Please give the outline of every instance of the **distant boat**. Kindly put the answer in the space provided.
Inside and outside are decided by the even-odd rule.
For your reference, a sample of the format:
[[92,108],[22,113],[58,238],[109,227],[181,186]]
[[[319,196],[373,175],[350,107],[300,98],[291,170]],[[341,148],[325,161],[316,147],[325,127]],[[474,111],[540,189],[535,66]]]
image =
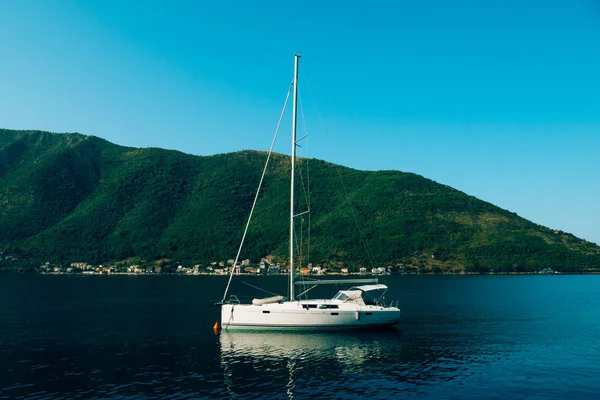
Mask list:
[[290,264],[289,299],[285,300],[281,295],[263,299],[254,299],[251,304],[243,304],[233,295],[225,301],[235,266],[233,265],[230,279],[221,302],[221,328],[225,330],[253,329],[330,330],[370,328],[381,328],[399,324],[401,314],[400,308],[382,303],[387,286],[377,283],[377,279],[352,279],[299,282],[303,284],[317,285],[322,284],[363,284],[339,291],[335,296],[329,299],[298,299],[295,294],[294,241],[294,220],[296,216],[294,208],[294,185],[297,141],[296,136],[298,85],[298,69],[300,56],[296,53],[294,63],[293,96],[292,133],[290,219]]

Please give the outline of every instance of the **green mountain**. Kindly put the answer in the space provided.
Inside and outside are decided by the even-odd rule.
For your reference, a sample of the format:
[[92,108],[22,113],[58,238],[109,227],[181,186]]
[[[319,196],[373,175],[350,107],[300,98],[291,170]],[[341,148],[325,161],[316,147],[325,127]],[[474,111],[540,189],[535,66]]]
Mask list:
[[[131,259],[147,262],[163,259],[177,260],[180,264],[234,259],[267,155],[263,152],[249,151],[203,157],[154,148],[142,149],[121,147],[94,136],[0,129],[0,250],[4,255],[0,268],[18,264],[22,267],[34,267],[45,261],[60,263],[79,261],[102,263]],[[354,268],[403,264],[407,268],[429,271],[535,271],[547,267],[562,271],[580,271],[600,268],[600,247],[569,234],[537,225],[501,208],[415,174],[395,171],[366,172],[338,166],[315,159],[303,159],[298,169],[310,170],[311,213],[298,222],[296,228],[303,243],[310,241],[310,252],[302,254],[307,262]],[[275,154],[270,165],[242,255],[257,263],[264,255],[272,255],[284,265],[287,259],[289,205],[289,158]],[[298,209],[306,207],[300,200]]]

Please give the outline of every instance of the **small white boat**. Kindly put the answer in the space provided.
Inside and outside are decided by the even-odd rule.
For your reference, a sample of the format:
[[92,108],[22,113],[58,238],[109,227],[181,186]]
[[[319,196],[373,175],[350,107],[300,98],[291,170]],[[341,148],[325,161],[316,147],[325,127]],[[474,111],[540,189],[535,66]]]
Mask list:
[[380,304],[375,300],[369,300],[370,294],[375,291],[384,291],[388,288],[380,283],[372,285],[356,286],[346,290],[341,290],[331,299],[314,299],[287,301],[241,304],[230,302],[221,306],[221,327],[226,330],[237,329],[299,329],[332,330],[367,328],[377,328],[396,325],[400,320],[400,310],[396,307],[386,307]]
[[[331,330],[388,327],[399,323],[401,313],[399,307],[383,304],[383,297],[388,287],[377,283],[376,279],[329,280],[300,282],[304,285],[374,283],[368,285],[356,286],[340,291],[332,299],[297,299],[295,295],[294,246],[294,218],[298,216],[294,209],[294,175],[296,159],[296,129],[299,55],[295,55],[295,61],[293,85],[292,145],[291,166],[290,227],[290,277],[289,288],[290,298],[286,302],[282,296],[253,300],[252,304],[241,304],[235,296],[231,296],[229,300],[225,301],[233,273],[233,269],[221,303],[221,328],[226,330],[243,329],[296,329]],[[233,266],[238,264],[239,251]]]

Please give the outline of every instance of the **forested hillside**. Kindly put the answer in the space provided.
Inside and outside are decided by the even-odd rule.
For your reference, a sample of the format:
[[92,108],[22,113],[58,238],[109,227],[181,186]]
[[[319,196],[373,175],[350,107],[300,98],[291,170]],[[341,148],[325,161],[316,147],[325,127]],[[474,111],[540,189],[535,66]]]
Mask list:
[[[122,147],[92,136],[31,131],[0,130],[0,250],[3,254],[0,268],[33,267],[42,262],[65,263],[77,261],[104,263],[126,260],[151,263],[164,258],[182,263],[204,263],[234,258],[266,158],[266,153],[250,151],[204,157],[153,148],[141,149]],[[301,161],[300,168],[310,167],[311,213],[298,221],[298,231],[307,243],[308,222],[310,218],[310,253],[304,253],[307,262],[355,268],[401,264],[419,271],[533,271],[548,267],[564,271],[580,271],[600,268],[600,247],[569,234],[537,225],[506,210],[415,174],[392,171],[367,172],[355,170],[312,159]],[[289,204],[289,158],[276,154],[270,166],[242,256],[256,262],[263,256],[272,255],[284,265],[287,259]]]

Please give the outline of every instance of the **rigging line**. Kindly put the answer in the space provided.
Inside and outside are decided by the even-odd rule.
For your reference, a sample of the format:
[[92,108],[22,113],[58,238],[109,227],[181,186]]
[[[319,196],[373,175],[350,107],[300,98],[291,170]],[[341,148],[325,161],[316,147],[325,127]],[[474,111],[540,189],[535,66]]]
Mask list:
[[[302,252],[301,254],[302,249],[301,244],[299,246],[298,239],[298,235],[295,234],[294,236],[296,244],[297,259],[299,260],[300,266],[300,271],[302,267]],[[302,288],[306,288],[307,285],[310,284],[310,281],[307,281],[304,275],[300,273],[299,278],[299,282],[295,283],[298,285],[302,286]],[[301,295],[305,295],[305,299],[309,299],[308,298],[305,294],[309,291],[307,290],[303,291],[300,295],[296,296],[298,300],[299,299]],[[295,225],[294,226],[294,231],[298,230],[297,229]],[[310,217],[310,212],[309,215]]]
[[[364,247],[370,264],[373,269],[374,265],[368,245],[368,244],[358,222],[358,220],[351,202],[350,197],[343,180],[341,174],[341,169],[339,164],[334,163],[337,173],[339,179],[345,195],[348,201],[350,210],[355,224]],[[306,72],[303,75],[303,76],[314,106],[320,125],[325,137],[328,141],[330,140],[327,134],[323,121],[321,114],[315,100]],[[331,148],[331,143],[329,143]]]
[[[298,295],[301,296],[307,294],[310,290],[314,289],[317,285],[314,285],[305,290],[301,293]],[[305,299],[308,299],[308,296],[305,296]],[[304,285],[305,288],[308,285]]]
[[245,281],[240,281],[243,283],[249,286],[258,290],[275,296],[279,295],[278,293],[274,293],[261,288],[253,285]]
[[295,224],[294,225],[294,236],[296,256],[297,256],[300,268],[302,267],[302,262],[301,255],[302,257],[301,241],[299,244],[299,240],[302,238],[298,239],[299,234],[298,236],[296,233],[296,229],[297,231]]
[[308,138],[308,129],[306,125],[306,119],[305,117],[301,94],[299,92],[298,96],[302,118],[302,122],[304,129],[304,137],[306,140],[306,150],[305,154],[307,154],[305,158],[306,166],[306,185],[304,179],[304,175],[302,172],[302,164],[298,164],[301,171],[300,178],[305,199],[307,204],[308,216],[309,220],[308,221],[307,238],[306,257],[307,263],[310,262],[310,241],[311,217],[310,212],[311,208],[310,197],[310,170],[309,166],[310,164],[310,160],[308,156],[308,148],[309,143]]
[[[299,277],[302,285],[304,285],[304,277],[301,273],[302,267],[302,255],[301,250],[302,252],[301,246],[301,242],[300,244],[298,243],[299,239],[298,240],[298,235],[294,234],[294,238],[296,246],[295,245],[296,255],[299,256],[295,258],[299,260],[300,272],[300,273]],[[294,231],[296,234],[296,227],[294,223]],[[297,298],[299,298],[298,295]]]
[[304,260],[303,259],[303,254],[304,250],[303,245],[303,238],[304,218],[300,216],[300,231],[299,256],[299,264],[300,270],[302,269]]
[[[303,193],[305,200],[307,204],[308,211],[310,211],[309,197],[308,188],[307,189],[308,184],[305,183],[303,167],[303,163],[300,163],[298,159],[297,166],[300,171],[299,175]],[[305,120],[304,115],[302,104],[300,97],[298,95],[299,100],[302,118],[305,130],[304,129],[305,134],[304,139],[307,139],[306,130]],[[303,161],[306,159],[307,166],[308,164],[308,157],[303,157]]]
[[[311,244],[311,214],[312,216],[311,207],[311,201],[310,170],[310,161],[307,157],[306,163],[307,175],[307,204],[309,212],[307,218],[308,216],[307,237],[307,262],[311,262],[310,254]],[[307,152],[308,150],[308,140],[307,142]]]
[[374,267],[374,263],[373,263],[369,248],[363,233],[358,223],[358,219],[356,215],[355,210],[351,202],[350,196],[343,182],[341,175],[341,171],[339,167],[340,166],[336,166],[337,172],[347,199],[349,203],[349,208],[352,215],[362,241],[364,246],[370,263],[372,268]]
[[253,203],[248,220],[246,224],[242,238],[229,278],[221,303],[225,302],[225,299],[231,283],[233,275],[237,265],[248,229],[257,201],[267,169],[269,161],[271,157],[275,142],[281,125],[286,108],[294,82],[289,87],[283,107],[275,132],[268,154],[267,158]]
[[[303,252],[304,250],[303,241],[304,237],[303,235],[304,219],[301,217],[300,235],[294,234],[296,255],[296,259],[299,260],[298,264],[301,270],[303,266],[304,256]],[[306,202],[307,211],[297,215],[300,216],[307,212],[310,216],[310,210],[308,196],[307,183],[305,183],[303,163],[298,158],[296,165],[299,171],[299,176],[303,195]],[[298,101],[302,122],[304,129],[303,133],[304,133],[302,140],[307,138],[306,120],[304,116],[304,111],[301,97],[299,92],[298,97]],[[308,166],[308,157],[303,157],[306,161]],[[294,224],[294,233],[297,230]],[[299,280],[303,280],[302,275]],[[308,257],[308,250],[307,255]]]

